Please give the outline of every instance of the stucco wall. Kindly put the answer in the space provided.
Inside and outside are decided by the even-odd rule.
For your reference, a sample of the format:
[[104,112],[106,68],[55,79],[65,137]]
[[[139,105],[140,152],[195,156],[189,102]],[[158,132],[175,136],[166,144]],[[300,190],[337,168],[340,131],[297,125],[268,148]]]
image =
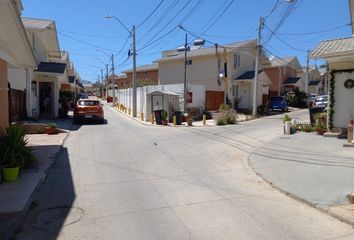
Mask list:
[[335,99],[334,112],[335,110],[334,119],[334,127],[343,128],[347,128],[350,118],[354,118],[354,88],[350,89],[345,88],[344,86],[344,82],[348,79],[354,79],[354,72],[349,73],[347,72],[340,72],[335,75]]
[[[150,86],[151,85],[157,85],[158,83],[158,76],[159,78],[158,70],[154,70],[150,71],[138,72],[136,74],[136,78],[138,82],[141,81],[148,80]],[[132,83],[132,73],[127,73],[127,83],[130,84]]]
[[1,110],[0,119],[0,128],[5,129],[8,125],[9,118],[8,101],[8,81],[7,76],[8,72],[7,68],[7,64],[4,60],[0,59],[0,112]]
[[9,68],[8,71],[8,81],[10,82],[12,90],[13,89],[24,91],[26,88],[26,70],[24,69]]

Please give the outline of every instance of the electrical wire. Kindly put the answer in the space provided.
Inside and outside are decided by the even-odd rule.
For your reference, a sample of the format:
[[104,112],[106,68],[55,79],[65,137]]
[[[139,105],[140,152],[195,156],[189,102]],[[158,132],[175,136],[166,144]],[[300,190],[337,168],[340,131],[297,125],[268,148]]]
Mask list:
[[127,44],[129,39],[130,39],[131,35],[129,34],[122,46],[118,52],[119,53],[117,53],[114,55],[115,57],[122,53],[123,50]]
[[272,9],[268,15],[265,16],[267,17],[264,17],[265,20],[269,18],[273,13],[278,6],[278,5],[280,2],[280,0],[277,0]]
[[155,8],[142,22],[135,27],[138,28],[140,27],[148,21],[152,16],[159,8],[165,0],[161,0],[157,6]]
[[68,34],[72,34],[74,35],[86,37],[93,38],[122,38],[126,36],[122,36],[116,35],[117,36],[109,35],[96,35],[92,34],[80,33],[69,31],[61,29],[57,29],[57,31],[60,31]]
[[[143,45],[142,49],[144,48],[152,42],[172,21],[176,19],[179,14],[184,11],[184,10],[191,2],[191,0],[188,0],[190,1],[186,1],[188,2],[181,7],[183,8],[180,8],[174,16],[168,21],[167,22],[158,32]],[[171,32],[172,32],[172,30],[168,31]],[[174,27],[177,28],[177,27],[178,26]]]
[[347,27],[351,26],[351,23],[349,23],[335,27],[331,28],[318,31],[302,33],[277,33],[280,35],[299,36],[306,35],[312,35],[319,34],[323,33],[330,32],[341,29]]
[[209,27],[206,27],[208,28],[204,30],[201,34],[204,34],[205,33],[216,24],[221,17],[222,17],[232,4],[234,1],[235,0],[231,0],[230,2],[224,9],[220,14]]

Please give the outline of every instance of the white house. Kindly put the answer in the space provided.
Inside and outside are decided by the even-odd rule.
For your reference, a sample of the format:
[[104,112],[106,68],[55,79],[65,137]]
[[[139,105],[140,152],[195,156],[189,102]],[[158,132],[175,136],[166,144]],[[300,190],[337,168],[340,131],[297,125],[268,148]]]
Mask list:
[[[328,82],[329,103],[328,116],[328,125],[329,129],[338,128],[347,128],[350,119],[354,119],[354,34],[353,21],[352,22],[353,36],[346,38],[323,41],[311,52],[310,57],[313,58],[321,58],[327,61],[329,71]],[[354,0],[350,0],[349,3],[351,18],[353,20],[354,16]]]
[[[9,0],[7,1],[0,1],[0,83],[0,109],[1,107],[0,127],[7,127],[9,120],[9,109],[11,112],[11,121],[22,120],[16,115],[21,113],[15,113],[12,105],[17,103],[14,98],[9,108],[9,96],[11,97],[13,91],[9,92],[8,85],[13,89],[17,89],[24,93],[24,90],[30,91],[31,87],[31,74],[37,63],[30,44],[20,18],[23,8],[20,0]],[[21,105],[21,110],[25,110],[23,105]]]
[[55,61],[54,62],[53,55],[60,53],[59,43],[58,41],[55,23],[54,21],[43,19],[27,18],[23,17],[22,20],[26,30],[28,38],[32,47],[36,59],[39,64],[33,75],[32,86],[32,92],[30,96],[32,97],[29,114],[35,117],[39,115],[41,117],[57,117],[59,108],[59,91],[61,87],[61,83],[67,82],[68,76],[66,70],[66,63]]
[[[256,40],[250,40],[223,45],[217,45],[209,47],[199,46],[201,45],[191,47],[187,54],[187,69],[186,74],[187,83],[202,85],[205,87],[205,100],[204,107],[208,110],[214,110],[218,109],[220,104],[226,102],[233,103],[234,98],[246,95],[243,99],[248,99],[252,92],[253,85],[253,81],[238,81],[240,76],[249,71],[254,71],[255,65],[256,46],[257,44]],[[163,52],[163,57],[157,61],[159,68],[159,76],[160,84],[179,84],[184,82],[184,47],[177,50],[167,51]],[[264,53],[261,53],[260,70],[263,64],[268,61]],[[244,101],[246,108],[251,109],[253,103]],[[259,89],[263,89],[263,82],[259,81]]]

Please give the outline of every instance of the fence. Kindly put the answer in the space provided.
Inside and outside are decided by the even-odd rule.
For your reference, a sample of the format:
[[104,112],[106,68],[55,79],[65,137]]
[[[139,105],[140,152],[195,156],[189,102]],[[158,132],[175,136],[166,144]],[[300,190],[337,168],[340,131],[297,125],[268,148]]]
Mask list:
[[[148,100],[148,94],[157,91],[174,93],[179,96],[179,109],[183,109],[184,98],[183,89],[183,84],[169,84],[165,85],[154,85],[141,87],[137,88],[137,114],[139,117],[141,113],[144,113],[146,120],[150,119],[151,111],[151,101]],[[187,108],[196,108],[205,109],[205,90],[204,86],[200,85],[192,84],[188,84],[188,90],[189,100],[187,104]],[[132,109],[132,88],[116,90],[115,95],[117,98],[117,103],[122,104],[128,109]],[[108,96],[112,96],[113,91],[108,89]]]

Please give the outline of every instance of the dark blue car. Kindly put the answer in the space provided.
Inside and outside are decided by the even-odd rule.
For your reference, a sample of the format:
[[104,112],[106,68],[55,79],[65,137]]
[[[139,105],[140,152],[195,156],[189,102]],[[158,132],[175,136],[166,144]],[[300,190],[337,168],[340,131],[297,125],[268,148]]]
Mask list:
[[270,111],[272,111],[276,109],[279,110],[284,111],[282,112],[288,111],[288,106],[286,100],[284,96],[273,96],[275,97],[271,97],[269,101],[269,106],[268,106]]

